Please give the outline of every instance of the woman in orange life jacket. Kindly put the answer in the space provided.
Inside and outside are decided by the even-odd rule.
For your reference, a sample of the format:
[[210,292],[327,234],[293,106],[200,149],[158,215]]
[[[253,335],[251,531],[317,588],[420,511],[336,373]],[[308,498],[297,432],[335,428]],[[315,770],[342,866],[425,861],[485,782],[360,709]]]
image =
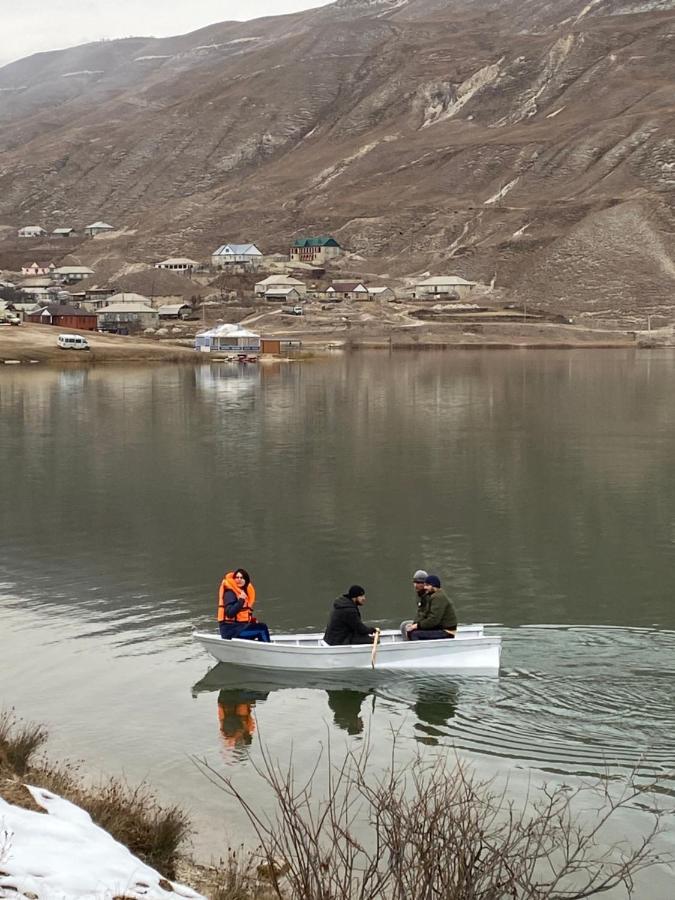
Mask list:
[[256,596],[249,574],[246,570],[239,568],[225,574],[219,589],[218,620],[221,637],[225,639],[240,638],[270,642],[270,635],[267,625],[256,620],[252,612]]

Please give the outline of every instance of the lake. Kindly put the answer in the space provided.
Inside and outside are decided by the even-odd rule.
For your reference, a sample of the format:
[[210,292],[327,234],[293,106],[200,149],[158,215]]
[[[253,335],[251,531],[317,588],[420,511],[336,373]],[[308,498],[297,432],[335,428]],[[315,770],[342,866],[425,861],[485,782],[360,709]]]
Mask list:
[[[49,727],[52,755],[80,759],[87,775],[122,774],[133,782],[145,778],[166,799],[184,804],[195,816],[197,854],[218,854],[250,833],[240,810],[204,777],[192,760],[203,758],[267,803],[255,771],[262,749],[305,770],[330,741],[334,753],[370,742],[370,765],[385,766],[395,730],[400,760],[455,747],[483,773],[503,773],[513,779],[574,778],[606,769],[661,776],[665,796],[675,789],[675,589],[675,356],[670,351],[513,351],[353,353],[299,363],[12,370],[0,372],[0,620],[2,647],[0,704]],[[416,609],[410,576],[419,566],[439,574],[463,621],[485,622],[504,638],[500,677],[372,676],[355,684],[318,677],[287,683],[213,666],[190,638],[192,627],[213,628],[218,584],[225,570],[243,566],[253,574],[260,615],[274,631],[322,630],[334,598],[356,582],[366,587],[365,620],[392,627]]]

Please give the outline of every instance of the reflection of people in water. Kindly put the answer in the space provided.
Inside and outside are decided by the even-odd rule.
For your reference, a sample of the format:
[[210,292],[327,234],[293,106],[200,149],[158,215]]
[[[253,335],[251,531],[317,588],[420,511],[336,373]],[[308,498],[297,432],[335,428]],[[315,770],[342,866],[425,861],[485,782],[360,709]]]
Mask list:
[[244,748],[251,745],[256,726],[253,710],[258,699],[266,699],[267,694],[237,690],[220,690],[218,697],[218,716],[220,729],[225,741],[226,745],[234,749]]
[[447,733],[444,728],[456,713],[459,696],[459,691],[455,685],[446,683],[445,685],[421,690],[413,710],[418,719],[414,726],[417,732],[422,732],[417,737],[421,742],[429,744],[438,744],[438,738]]
[[367,692],[352,690],[328,690],[328,704],[334,714],[334,722],[337,726],[351,735],[357,735],[363,732],[364,724],[360,714],[363,700],[368,696]]

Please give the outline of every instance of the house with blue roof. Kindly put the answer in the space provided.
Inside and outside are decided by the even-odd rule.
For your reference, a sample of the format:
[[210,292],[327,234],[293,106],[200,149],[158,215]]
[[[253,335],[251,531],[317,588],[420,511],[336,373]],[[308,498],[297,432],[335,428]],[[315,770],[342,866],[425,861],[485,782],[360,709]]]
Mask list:
[[263,255],[256,245],[251,243],[226,243],[217,248],[211,255],[211,263],[214,268],[223,269],[229,266],[234,265],[244,266],[251,269],[256,269],[263,259]]

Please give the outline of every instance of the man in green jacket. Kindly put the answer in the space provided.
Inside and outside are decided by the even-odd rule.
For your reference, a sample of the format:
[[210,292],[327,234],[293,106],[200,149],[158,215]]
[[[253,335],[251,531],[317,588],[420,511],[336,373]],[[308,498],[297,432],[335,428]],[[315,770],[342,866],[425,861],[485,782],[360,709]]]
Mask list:
[[457,626],[457,617],[453,604],[442,589],[440,579],[434,575],[428,575],[425,584],[425,594],[420,600],[418,608],[418,620],[407,627],[407,635],[410,640],[446,639],[455,637]]

